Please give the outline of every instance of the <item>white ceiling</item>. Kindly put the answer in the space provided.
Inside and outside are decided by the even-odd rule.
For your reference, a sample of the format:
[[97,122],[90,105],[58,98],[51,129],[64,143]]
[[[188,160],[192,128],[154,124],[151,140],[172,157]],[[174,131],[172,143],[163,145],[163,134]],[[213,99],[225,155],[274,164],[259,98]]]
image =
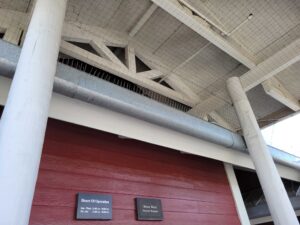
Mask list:
[[300,98],[300,62],[294,64],[285,70],[280,73],[276,76],[281,82],[285,87],[285,88],[289,90],[289,92],[293,94],[294,97],[299,100]]
[[85,24],[99,26],[105,28],[117,30],[122,32],[128,32],[133,26],[136,22],[143,14],[151,4],[149,0],[83,0],[69,0],[66,18],[67,21],[77,22]]
[[[227,103],[222,107],[215,110],[234,126],[239,127],[235,114],[225,90],[225,81],[232,76],[240,76],[249,70],[246,67],[223,51],[215,46],[162,9],[158,8],[133,39],[143,46],[148,52],[154,55],[161,66],[177,74],[190,89],[198,94],[200,100],[204,101],[213,95],[223,98]],[[253,13],[253,18],[245,23],[229,37],[254,56],[256,62],[263,61],[300,37],[300,0],[294,0],[230,0],[226,1],[214,0],[185,0],[210,20],[229,33],[246,20],[249,14]],[[66,21],[95,26],[128,34],[134,26],[152,4],[150,0],[69,0],[66,17]],[[262,118],[284,107],[283,105],[265,94],[262,87],[258,86],[250,91],[248,95],[255,111],[257,118]],[[300,68],[300,63],[296,63],[276,76],[296,98],[300,100],[300,78],[299,74]],[[26,11],[30,0],[0,0],[0,7],[21,11]],[[198,51],[200,51],[193,59],[180,68],[175,68]]]
[[26,12],[31,2],[31,0],[0,0],[0,8],[9,9],[22,12]]
[[[300,30],[300,0],[270,0],[266,1],[256,0],[229,0],[225,1],[213,0],[207,0],[203,1],[195,0],[186,0],[192,5],[210,18],[216,18],[227,33],[233,30],[248,17],[251,12],[253,14],[253,18],[246,23],[231,36],[239,43],[254,55],[259,55],[259,60],[261,61],[279,49],[276,45],[281,39],[285,39],[285,44],[294,40],[300,37],[300,33],[295,34],[295,30]],[[272,51],[268,55],[266,51]],[[290,35],[293,37],[286,37]]]

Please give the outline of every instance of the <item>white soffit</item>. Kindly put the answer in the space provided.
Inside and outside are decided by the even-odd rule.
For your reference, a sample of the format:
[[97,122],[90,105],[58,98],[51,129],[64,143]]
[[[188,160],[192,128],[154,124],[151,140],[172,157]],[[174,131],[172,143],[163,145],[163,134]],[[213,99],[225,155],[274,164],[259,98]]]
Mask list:
[[31,1],[29,0],[0,0],[0,8],[13,10],[22,12],[26,12],[29,7]]
[[[154,1],[146,0],[69,0],[66,21],[75,26],[78,30],[89,31],[100,38],[109,39],[115,42],[116,37],[121,40],[117,45],[125,47],[122,43],[135,42],[144,47],[142,51],[136,48],[134,52],[148,51],[148,61],[159,62],[164,71],[163,77],[168,70],[177,75],[188,88],[199,97],[200,112],[215,110],[234,127],[238,123],[232,111],[225,87],[225,81],[231,76],[241,76],[248,70],[236,60],[209,42],[197,33],[161,8],[155,8],[149,17],[133,37],[125,37],[138,22],[152,5]],[[230,0],[226,1],[212,0],[181,0],[189,3],[209,20],[228,33],[237,28],[247,17],[252,12],[253,18],[245,23],[229,37],[239,44],[241,48],[253,55],[257,63],[262,62],[290,44],[300,37],[300,2],[295,0],[273,0],[267,1],[255,0],[251,1],[243,0]],[[254,96],[253,106],[257,117],[261,118],[282,108],[282,104],[269,97],[257,87],[249,94]],[[298,73],[300,67],[298,62],[291,66],[275,76],[296,99],[300,99],[300,79]],[[29,0],[0,0],[0,6],[3,11],[7,9],[21,11],[27,11]],[[279,61],[270,63],[276,67],[282,61],[279,57]],[[174,69],[187,60],[189,61],[179,68]],[[120,36],[116,33],[126,34]],[[1,19],[5,21],[6,17]],[[192,59],[188,60],[193,55]]]
[[229,0],[225,1],[213,0],[208,1],[204,0],[185,0],[213,21],[217,21],[222,28],[229,32],[233,30],[246,19],[251,12],[254,16],[231,36],[250,52],[254,55],[259,55],[262,61],[265,52],[266,56],[270,56],[270,50],[273,54],[279,50],[276,45],[281,39],[285,39],[285,45],[298,38],[294,33],[294,30],[299,30],[300,12],[300,1],[283,0],[279,1],[275,0],[266,1],[254,0],[250,1],[244,0]]

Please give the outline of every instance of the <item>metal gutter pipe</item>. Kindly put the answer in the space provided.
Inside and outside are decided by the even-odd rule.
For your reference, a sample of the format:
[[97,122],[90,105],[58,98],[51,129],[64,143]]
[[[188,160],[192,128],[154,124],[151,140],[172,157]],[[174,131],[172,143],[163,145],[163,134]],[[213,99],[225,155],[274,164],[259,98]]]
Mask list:
[[[221,145],[226,147],[245,151],[246,147],[243,138],[239,135],[231,131],[225,129],[217,125],[204,121],[180,111],[174,109],[140,95],[131,92],[123,88],[87,74],[68,66],[58,63],[56,75],[54,82],[54,91],[61,94],[116,111],[152,123],[172,129],[201,139]],[[0,73],[5,75],[7,77],[12,78],[14,69],[16,64],[0,57]]]
[[[65,65],[58,63],[54,85],[54,91],[60,94],[113,110],[142,120],[175,130],[179,132],[205,140],[220,145],[237,150],[247,152],[244,140],[240,135],[217,125],[213,124],[167,106],[145,97],[129,91],[118,86]],[[16,55],[20,50],[16,46],[12,57],[11,52],[12,48],[8,51],[1,51],[0,56],[0,74],[12,79],[18,58]],[[294,156],[273,148],[270,151],[275,161],[279,163],[296,169],[300,169],[300,159]],[[10,52],[9,57],[2,54],[4,52]],[[2,49],[3,42],[0,42],[0,48]],[[10,45],[6,43],[4,45]]]

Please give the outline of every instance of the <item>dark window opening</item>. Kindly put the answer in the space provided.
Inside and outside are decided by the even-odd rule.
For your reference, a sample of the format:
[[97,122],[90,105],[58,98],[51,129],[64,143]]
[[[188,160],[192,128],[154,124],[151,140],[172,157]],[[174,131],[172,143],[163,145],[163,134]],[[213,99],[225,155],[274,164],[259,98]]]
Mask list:
[[151,70],[144,62],[137,57],[135,57],[136,63],[136,69],[138,73],[141,72],[143,72]]
[[120,47],[108,46],[107,46],[118,59],[125,65],[125,48]]
[[89,43],[85,43],[70,41],[66,41],[74,45],[87,51],[91,53],[96,55],[101,56]]
[[[240,190],[248,213],[249,218],[252,219],[258,218],[270,215],[267,205],[258,177],[254,171],[247,170],[240,168],[235,168],[235,172]],[[281,179],[284,185],[289,197],[292,201],[299,197],[299,193],[296,193],[299,191],[300,183],[298,182],[285,179]],[[272,222],[270,223],[264,223],[269,225],[273,224]]]
[[4,106],[0,105],[0,119],[1,119],[4,108]]
[[167,82],[163,81],[160,80],[163,78],[157,78],[153,80],[158,83],[159,83],[164,86],[170,89],[174,90]]
[[22,30],[18,43],[18,46],[21,46],[22,40],[24,34],[24,30]]
[[[240,189],[243,197],[247,206],[254,206],[256,205],[265,203],[265,199],[263,195],[262,189],[257,176],[255,172],[243,170],[241,169],[235,169],[235,171]],[[293,181],[285,179],[282,179],[284,185],[290,197],[295,196],[298,189],[300,185],[300,183]]]

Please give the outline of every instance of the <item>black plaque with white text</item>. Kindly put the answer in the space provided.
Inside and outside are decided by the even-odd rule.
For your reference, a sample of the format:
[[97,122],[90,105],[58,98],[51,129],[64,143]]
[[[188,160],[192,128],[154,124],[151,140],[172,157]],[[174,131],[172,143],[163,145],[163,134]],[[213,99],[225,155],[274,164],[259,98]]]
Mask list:
[[136,198],[137,216],[137,220],[157,221],[161,221],[163,220],[163,216],[161,200],[160,199],[140,198]]
[[79,193],[78,195],[77,202],[77,208],[76,219],[83,220],[111,220],[112,218],[112,196],[108,195],[88,194],[83,193]]

